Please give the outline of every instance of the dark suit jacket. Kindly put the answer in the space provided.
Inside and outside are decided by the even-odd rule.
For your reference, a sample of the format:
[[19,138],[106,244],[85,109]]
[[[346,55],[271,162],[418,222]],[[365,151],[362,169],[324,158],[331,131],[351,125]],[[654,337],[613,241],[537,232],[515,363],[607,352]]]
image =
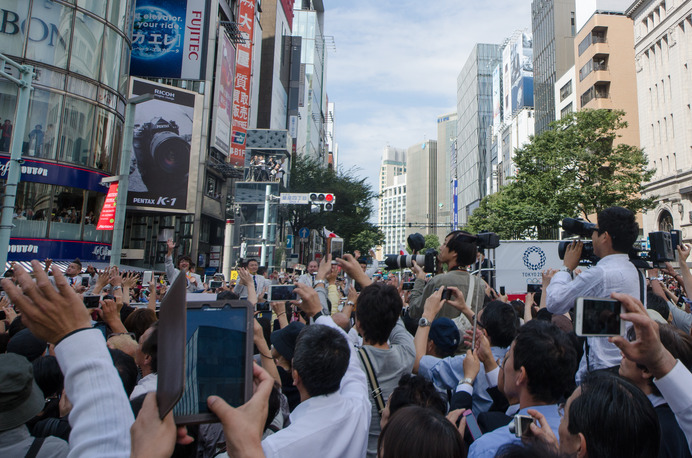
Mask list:
[[659,451],[659,458],[668,457],[691,457],[690,451],[685,436],[676,420],[675,416],[668,404],[662,404],[654,408],[658,417],[661,431],[661,437]]

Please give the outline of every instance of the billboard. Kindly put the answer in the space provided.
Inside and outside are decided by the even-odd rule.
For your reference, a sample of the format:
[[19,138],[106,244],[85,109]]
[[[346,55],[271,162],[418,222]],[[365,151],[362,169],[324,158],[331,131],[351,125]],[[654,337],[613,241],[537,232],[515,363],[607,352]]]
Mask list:
[[134,76],[172,78],[199,80],[205,78],[206,58],[206,47],[209,23],[208,17],[209,7],[209,0],[137,0],[133,23],[130,74]]
[[245,163],[245,154],[248,123],[250,119],[250,88],[252,69],[252,54],[254,30],[255,12],[256,5],[254,0],[239,0],[238,27],[244,39],[238,46],[237,50],[234,81],[233,97],[231,145],[229,161],[233,166],[243,167]]
[[504,122],[509,123],[514,113],[524,107],[533,107],[533,45],[531,33],[522,32],[515,35],[503,49],[503,98]]
[[128,208],[137,208],[161,211],[184,211],[194,206],[194,193],[189,193],[188,188],[195,189],[197,182],[197,168],[200,146],[201,114],[202,107],[201,96],[193,92],[134,78],[131,91],[132,96],[148,94],[152,94],[154,99],[136,105],[134,120],[133,142],[127,199]]
[[230,147],[231,123],[233,99],[233,90],[235,59],[235,48],[226,34],[220,29],[218,44],[214,99],[216,108],[212,128],[212,145],[227,157]]
[[[100,184],[102,179],[111,175],[104,172],[95,171],[78,165],[56,163],[49,160],[36,159],[22,157],[21,172],[20,181],[24,181],[72,187],[105,193],[106,189]],[[9,169],[9,154],[4,153],[0,155],[0,180],[6,180]]]

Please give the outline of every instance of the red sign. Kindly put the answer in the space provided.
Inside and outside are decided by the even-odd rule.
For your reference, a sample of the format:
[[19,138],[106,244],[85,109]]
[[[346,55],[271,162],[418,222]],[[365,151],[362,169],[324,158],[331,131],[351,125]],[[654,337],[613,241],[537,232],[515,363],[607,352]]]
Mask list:
[[97,230],[113,230],[116,210],[118,189],[119,183],[115,182],[116,183],[111,183],[101,212],[97,226]]
[[244,167],[248,123],[250,119],[250,90],[252,59],[252,46],[256,5],[254,0],[240,0],[238,16],[238,27],[245,41],[237,45],[233,94],[231,146],[230,150],[229,161],[233,166]]

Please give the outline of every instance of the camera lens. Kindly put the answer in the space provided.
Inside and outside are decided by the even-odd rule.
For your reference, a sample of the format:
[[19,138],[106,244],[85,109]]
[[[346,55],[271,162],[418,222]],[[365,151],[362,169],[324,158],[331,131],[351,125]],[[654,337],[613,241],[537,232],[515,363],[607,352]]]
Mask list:
[[173,132],[167,131],[156,133],[153,137],[151,143],[151,153],[155,164],[161,171],[170,175],[179,176],[183,176],[188,172],[190,155],[190,146],[184,139]]

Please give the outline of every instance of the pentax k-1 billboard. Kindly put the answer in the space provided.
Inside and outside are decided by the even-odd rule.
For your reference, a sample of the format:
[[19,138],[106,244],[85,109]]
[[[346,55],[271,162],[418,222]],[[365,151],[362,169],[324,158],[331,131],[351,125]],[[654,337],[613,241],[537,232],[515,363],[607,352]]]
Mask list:
[[201,126],[202,96],[196,93],[169,86],[133,78],[131,85],[131,96],[152,94],[154,99],[135,105],[133,142],[127,199],[127,207],[166,212],[186,212],[194,207],[194,190],[197,185],[197,174],[200,148]]

